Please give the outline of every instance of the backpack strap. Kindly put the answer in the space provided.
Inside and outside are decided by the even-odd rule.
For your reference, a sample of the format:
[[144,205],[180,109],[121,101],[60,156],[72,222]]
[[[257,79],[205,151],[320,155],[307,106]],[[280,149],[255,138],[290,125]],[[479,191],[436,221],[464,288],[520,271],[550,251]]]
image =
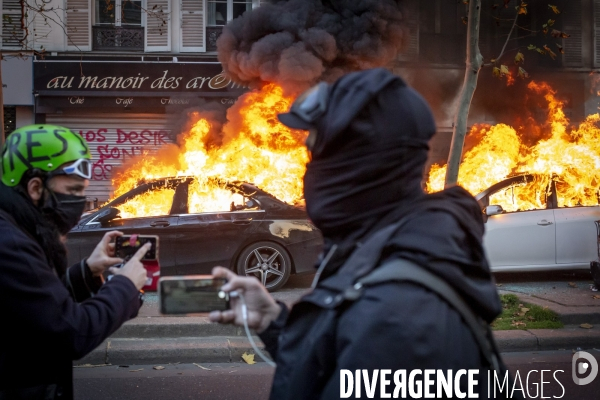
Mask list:
[[442,279],[418,265],[407,260],[397,259],[386,263],[358,281],[351,289],[346,291],[344,296],[348,300],[353,300],[359,297],[363,286],[371,286],[391,281],[416,283],[434,292],[458,312],[473,334],[481,352],[488,364],[492,368],[499,374],[503,373],[499,361],[498,352],[488,325],[472,311],[455,289]]

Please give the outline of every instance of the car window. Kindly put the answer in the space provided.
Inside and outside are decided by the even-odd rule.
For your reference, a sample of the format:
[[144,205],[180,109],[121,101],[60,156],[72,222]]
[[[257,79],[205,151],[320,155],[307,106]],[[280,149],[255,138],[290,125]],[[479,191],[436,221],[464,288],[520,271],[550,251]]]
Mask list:
[[535,210],[540,209],[546,209],[548,204],[548,199],[551,195],[550,190],[549,178],[535,176],[532,181],[523,182],[521,181],[492,193],[489,196],[489,205],[501,205],[505,212],[511,212]]
[[600,194],[595,189],[594,185],[589,185],[578,183],[572,185],[560,178],[556,178],[557,207],[596,206],[600,205]]
[[123,203],[115,206],[120,212],[121,218],[130,218],[149,217],[169,215],[172,205],[175,189],[168,187],[158,187],[137,195],[127,200]]
[[211,212],[220,212],[258,210],[259,208],[258,204],[255,200],[236,192],[227,187],[218,187],[213,184],[208,183],[204,183],[194,180],[189,184],[188,193],[188,209],[191,214]]

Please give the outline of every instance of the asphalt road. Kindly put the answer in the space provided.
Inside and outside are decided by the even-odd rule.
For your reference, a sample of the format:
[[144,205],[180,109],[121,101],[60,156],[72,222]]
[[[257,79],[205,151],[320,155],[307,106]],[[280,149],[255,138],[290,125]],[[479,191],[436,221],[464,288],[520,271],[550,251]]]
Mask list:
[[[227,400],[262,400],[267,399],[274,369],[263,363],[253,365],[237,364],[206,364],[201,366],[193,364],[163,365],[164,369],[157,369],[152,365],[120,366],[110,366],[90,368],[76,368],[74,374],[75,400],[167,400],[176,399]],[[582,386],[575,385],[571,377],[571,364],[573,354],[571,350],[530,353],[505,353],[504,358],[513,375],[518,371],[523,383],[527,388],[525,394],[526,398],[561,398],[567,400],[597,400],[600,396],[600,375],[590,385]],[[589,350],[597,360],[600,360],[600,350]],[[543,394],[541,390],[541,370],[550,371],[544,373]],[[530,371],[529,380],[527,385],[527,376]]]

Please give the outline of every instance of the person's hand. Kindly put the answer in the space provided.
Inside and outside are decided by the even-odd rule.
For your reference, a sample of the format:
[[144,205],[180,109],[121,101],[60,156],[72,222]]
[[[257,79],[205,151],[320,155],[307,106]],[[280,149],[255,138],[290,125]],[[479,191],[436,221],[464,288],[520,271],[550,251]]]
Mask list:
[[111,231],[106,233],[86,261],[91,271],[93,276],[99,276],[109,267],[123,262],[122,258],[114,257],[115,253],[115,247],[114,240],[115,238],[123,235],[123,233],[119,231]]
[[120,268],[116,267],[111,267],[109,271],[115,275],[121,275],[126,277],[131,280],[135,287],[139,290],[145,285],[147,278],[147,273],[141,261],[140,261],[151,247],[151,243],[146,243],[133,255],[131,259]]
[[[277,319],[281,311],[280,307],[262,284],[255,277],[240,277],[227,268],[219,267],[214,267],[211,274],[216,278],[224,278],[228,281],[221,289],[226,292],[236,291],[243,294],[247,309],[248,326],[260,333],[266,329],[273,320]],[[210,313],[209,317],[211,321],[226,324],[234,324],[239,326],[243,326],[242,303],[238,297],[230,297],[230,301],[231,309],[223,311],[214,311]]]

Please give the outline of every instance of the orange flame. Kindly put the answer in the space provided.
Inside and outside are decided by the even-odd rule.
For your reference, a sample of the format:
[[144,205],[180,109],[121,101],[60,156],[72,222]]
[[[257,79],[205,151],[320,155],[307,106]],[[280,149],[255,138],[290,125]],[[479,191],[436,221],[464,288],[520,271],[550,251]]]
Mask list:
[[[135,187],[142,181],[165,177],[177,177],[190,176],[195,178],[189,188],[189,212],[228,211],[232,200],[231,191],[224,189],[224,183],[237,181],[253,183],[281,200],[290,203],[299,203],[303,197],[302,181],[308,156],[304,143],[306,132],[289,129],[278,121],[277,114],[288,110],[293,100],[292,96],[285,96],[281,87],[269,83],[263,89],[243,94],[227,112],[227,122],[220,131],[216,122],[198,112],[191,113],[189,117],[192,122],[190,129],[179,136],[179,146],[168,146],[154,156],[139,157],[116,173],[112,182],[115,188],[114,197],[123,194]],[[174,191],[171,187],[155,191],[151,195],[134,197],[120,207],[122,217],[135,217],[168,214]],[[215,143],[215,137],[221,138],[221,143]],[[154,203],[153,209],[149,203]]]
[[[548,116],[547,123],[552,134],[548,139],[540,140],[532,147],[523,146],[524,133],[504,124],[489,126],[474,126],[469,134],[482,136],[481,141],[464,155],[459,172],[458,183],[474,195],[494,184],[512,175],[523,173],[530,173],[536,176],[533,184],[516,188],[496,194],[493,204],[501,205],[506,211],[513,211],[540,208],[545,207],[545,194],[549,187],[550,178],[555,177],[558,206],[563,207],[599,205],[600,187],[600,114],[589,115],[578,127],[569,127],[569,121],[563,110],[564,104],[556,98],[556,92],[546,83],[536,83],[532,81],[527,88],[543,95],[548,104]],[[426,188],[428,192],[443,190],[446,166],[432,165]]]

